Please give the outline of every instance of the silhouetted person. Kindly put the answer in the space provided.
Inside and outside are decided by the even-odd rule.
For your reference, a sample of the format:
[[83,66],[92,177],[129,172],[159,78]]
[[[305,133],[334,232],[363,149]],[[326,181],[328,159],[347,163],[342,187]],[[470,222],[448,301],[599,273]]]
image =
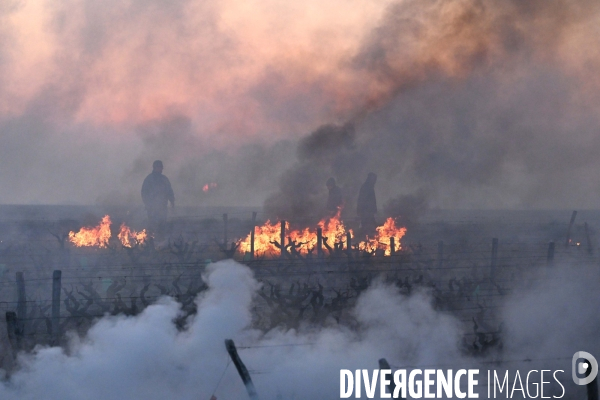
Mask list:
[[155,229],[161,226],[167,220],[167,210],[168,202],[171,202],[171,206],[174,207],[174,194],[169,180],[166,176],[162,174],[163,168],[162,161],[156,160],[153,164],[153,171],[145,179],[143,183],[141,192],[143,201],[147,212],[150,223]]
[[360,216],[361,228],[364,234],[372,234],[377,226],[375,219],[375,215],[377,212],[377,206],[374,188],[377,178],[376,174],[371,172],[361,187],[359,193],[357,204],[357,214]]
[[331,216],[335,216],[338,212],[338,211],[343,205],[343,201],[341,188],[337,185],[335,179],[332,177],[327,180],[326,185],[329,191],[328,197],[326,205],[326,209],[327,213]]

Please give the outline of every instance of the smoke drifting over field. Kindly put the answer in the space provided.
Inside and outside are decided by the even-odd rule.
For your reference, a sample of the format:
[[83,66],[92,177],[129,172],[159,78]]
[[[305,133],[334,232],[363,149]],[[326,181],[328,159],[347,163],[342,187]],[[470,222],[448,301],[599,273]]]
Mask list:
[[[198,315],[188,322],[187,331],[178,332],[173,322],[178,313],[177,302],[167,299],[149,307],[137,317],[106,317],[100,320],[82,341],[74,339],[67,353],[58,348],[46,348],[20,359],[22,368],[13,374],[11,382],[0,386],[2,399],[142,399],[146,400],[170,398],[190,399],[209,398],[215,389],[217,398],[245,398],[245,390],[233,365],[229,365],[221,383],[216,387],[229,359],[223,343],[224,338],[234,338],[262,399],[338,399],[339,387],[339,369],[377,368],[377,357],[385,357],[395,367],[422,366],[448,368],[480,368],[480,384],[484,384],[488,364],[478,364],[482,359],[466,358],[460,353],[458,344],[461,340],[460,322],[446,314],[432,310],[432,300],[425,292],[404,298],[394,288],[379,284],[363,293],[354,311],[357,329],[350,331],[332,322],[323,328],[284,332],[272,331],[265,336],[250,328],[252,300],[259,286],[249,269],[230,260],[212,265],[207,275],[209,290],[198,298]],[[600,351],[596,335],[599,327],[597,318],[593,318],[599,306],[598,289],[586,283],[592,281],[583,270],[574,275],[571,267],[566,281],[563,275],[567,270],[561,269],[538,287],[507,301],[504,310],[504,361],[531,359],[531,363],[512,363],[508,368],[533,369],[537,367],[565,369],[566,373],[562,378],[570,398],[581,390],[570,383],[570,355],[583,348],[593,353]],[[554,283],[561,277],[560,292]]]
[[[302,217],[324,197],[326,178],[337,176],[350,201],[368,171],[378,172],[380,200],[422,197],[425,207],[595,207],[600,187],[593,182],[600,165],[597,155],[600,150],[598,96],[598,3],[593,1],[518,1],[486,2],[474,0],[424,1],[411,0],[370,2],[348,1],[285,3],[263,0],[242,4],[232,1],[107,1],[67,0],[51,4],[9,1],[0,6],[0,160],[3,203],[139,203],[139,185],[154,159],[162,158],[181,204],[260,205],[265,199],[272,213]],[[339,139],[325,138],[351,126],[353,135]],[[203,185],[215,181],[219,186],[215,191],[202,192]],[[332,154],[318,149],[317,136]],[[315,154],[305,153],[308,142]]]

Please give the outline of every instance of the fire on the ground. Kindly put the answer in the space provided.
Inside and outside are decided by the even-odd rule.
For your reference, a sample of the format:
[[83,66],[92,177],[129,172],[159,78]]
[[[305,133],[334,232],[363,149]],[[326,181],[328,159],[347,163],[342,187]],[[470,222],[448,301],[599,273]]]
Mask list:
[[[388,257],[392,252],[390,238],[394,238],[395,251],[402,251],[401,239],[406,233],[406,227],[397,227],[394,218],[388,218],[383,225],[376,228],[376,234],[372,237],[368,237],[357,244],[359,250],[371,252],[382,249]],[[264,225],[255,227],[254,248],[256,254],[272,255],[280,252],[280,241],[281,229],[280,222],[272,223],[268,220]],[[300,230],[290,230],[290,225],[286,220],[285,225],[286,246],[294,246],[296,251],[301,254],[307,254],[316,248],[318,239],[316,229],[307,228]],[[333,248],[335,243],[345,243],[348,232],[353,240],[355,236],[352,229],[347,229],[341,220],[339,211],[335,217],[322,219],[316,226],[322,230],[323,241]],[[243,253],[251,251],[251,234],[250,234],[240,242],[239,250]]]
[[[324,245],[333,248],[347,242],[348,233],[351,239],[356,239],[352,229],[347,229],[340,217],[339,211],[335,217],[322,219],[315,228],[291,229],[289,222],[285,222],[286,248],[293,246],[294,250],[301,254],[307,254],[313,251],[317,246],[318,239],[317,228],[321,228]],[[406,233],[406,227],[397,227],[394,218],[388,218],[383,225],[377,227],[375,235],[356,243],[355,248],[371,253],[381,249],[387,257],[392,254],[391,239],[394,238],[394,251],[402,250],[401,240]],[[107,214],[96,227],[83,227],[77,232],[69,231],[69,241],[78,247],[94,247],[107,248],[112,235],[110,227],[112,221]],[[281,252],[280,242],[281,229],[280,222],[272,223],[268,221],[261,226],[255,226],[254,248],[256,255],[274,255]],[[132,247],[145,243],[148,238],[147,230],[137,231],[133,230],[123,223],[120,228],[117,238],[124,247]],[[239,241],[239,250],[242,254],[251,251],[251,234]]]
[[[105,215],[97,226],[93,227],[83,227],[77,232],[69,231],[69,241],[78,247],[91,247],[96,246],[102,248],[108,247],[111,236],[111,231],[110,226],[112,222],[109,215]],[[143,244],[146,240],[148,235],[145,230],[138,232],[129,228],[129,227],[122,223],[117,237],[124,247],[132,247],[137,244]]]

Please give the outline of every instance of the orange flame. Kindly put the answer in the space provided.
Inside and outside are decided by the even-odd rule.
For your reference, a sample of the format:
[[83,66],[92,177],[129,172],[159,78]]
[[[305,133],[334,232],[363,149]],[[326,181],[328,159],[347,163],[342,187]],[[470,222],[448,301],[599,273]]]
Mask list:
[[[78,247],[88,247],[97,246],[101,248],[105,248],[108,246],[111,236],[110,224],[112,223],[109,215],[105,215],[97,227],[83,227],[76,233],[72,231],[69,232],[69,241]],[[145,230],[139,232],[132,230],[123,223],[120,228],[118,238],[124,247],[132,247],[137,244],[143,244],[147,238],[147,234]]]
[[[385,255],[391,255],[391,248],[389,240],[393,237],[394,239],[394,246],[396,247],[395,251],[402,250],[401,244],[401,240],[406,233],[407,229],[404,227],[397,227],[394,219],[390,217],[385,221],[384,225],[376,228],[377,232],[377,236],[380,244],[387,246],[386,248]],[[387,240],[387,244],[384,242]]]
[[119,231],[118,237],[124,247],[128,247],[130,248],[138,244],[143,244],[147,238],[147,234],[145,229],[139,232],[132,230],[123,223],[122,222],[120,229],[120,233]]
[[372,238],[367,237],[367,240],[359,243],[359,249],[369,252],[373,252],[378,249],[385,249],[385,256],[390,256],[392,251],[390,238],[394,237],[394,243],[395,251],[402,250],[401,243],[401,239],[406,233],[406,227],[397,228],[394,218],[389,217],[382,226],[377,227],[375,236]]
[[[261,226],[254,227],[255,235],[254,247],[257,254],[273,255],[280,251],[274,244],[275,241],[279,241],[280,225],[279,223],[271,224],[270,220],[268,220]],[[242,253],[251,252],[251,233],[246,238],[241,241],[239,248]],[[289,223],[286,222],[285,226],[287,232],[289,229]]]
[[110,226],[111,222],[110,217],[106,214],[102,219],[98,226],[94,227],[83,227],[76,233],[72,231],[69,232],[69,241],[79,247],[99,246],[101,248],[107,247],[111,236]]
[[[264,225],[255,227],[255,253],[265,255],[272,255],[279,254],[281,251],[277,245],[280,241],[281,226],[280,222],[273,224],[268,220]],[[296,251],[302,254],[307,254],[313,250],[317,245],[317,234],[315,229],[306,228],[302,230],[290,230],[290,226],[287,221],[285,225],[286,233],[286,246],[294,245]],[[318,224],[322,231],[323,240],[327,242],[332,248],[335,243],[343,242],[345,239],[346,228],[340,218],[341,209],[334,217],[322,219]],[[251,233],[246,238],[241,241],[239,248],[241,252],[251,252]]]
[[[401,238],[406,234],[406,228],[397,228],[393,218],[388,218],[383,226],[377,227],[377,233],[374,238],[358,243],[358,248],[365,251],[372,252],[379,248],[385,250],[385,255],[391,255],[390,238],[394,236],[396,251],[401,250]],[[255,233],[254,248],[257,255],[275,256],[280,254],[281,226],[280,222],[273,223],[269,220],[261,226],[254,227]],[[293,245],[299,254],[307,254],[317,247],[317,236],[316,229],[307,228],[300,230],[290,230],[290,226],[287,221],[285,225],[286,235],[286,246]],[[334,217],[322,220],[317,224],[322,230],[322,238],[332,249],[335,243],[344,243],[348,232],[353,239],[354,235],[352,229],[347,229],[340,219],[340,209]],[[243,253],[251,251],[251,233],[240,242],[239,250]]]
[[202,189],[204,191],[202,192],[207,192],[211,189],[213,189],[217,187],[217,183],[211,182],[213,183],[205,184]]

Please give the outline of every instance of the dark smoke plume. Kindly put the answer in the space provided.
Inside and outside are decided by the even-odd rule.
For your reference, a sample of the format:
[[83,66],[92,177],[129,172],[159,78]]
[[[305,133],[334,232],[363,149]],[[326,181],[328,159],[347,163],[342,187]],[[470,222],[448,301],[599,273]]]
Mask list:
[[417,222],[419,218],[427,212],[428,206],[427,194],[422,190],[421,190],[414,194],[400,195],[390,199],[384,204],[383,209],[384,216],[392,217],[396,219],[397,224],[408,227],[410,229],[411,225]]
[[342,126],[334,125],[325,125],[300,141],[297,148],[297,160],[293,167],[284,172],[279,179],[279,191],[269,196],[265,202],[265,211],[268,217],[278,219],[284,219],[293,221],[316,222],[325,215],[326,188],[325,183],[329,177],[334,177],[346,195],[355,185],[354,176],[361,167],[361,155],[355,144],[355,129],[353,124],[349,123]]
[[[286,42],[272,42],[258,24],[223,28],[221,22],[239,10],[217,2],[110,1],[106,8],[86,0],[74,0],[41,9],[27,2],[10,1],[0,4],[0,184],[8,189],[0,197],[3,203],[133,203],[141,206],[139,187],[153,159],[163,159],[180,205],[259,205],[265,201],[270,216],[305,218],[319,213],[327,193],[323,184],[330,175],[336,177],[344,190],[347,212],[353,214],[353,200],[368,170],[380,176],[376,187],[380,208],[388,199],[425,193],[432,208],[522,208],[597,207],[600,186],[593,183],[600,167],[597,155],[600,150],[598,96],[599,3],[592,1],[549,1],[414,0],[389,2],[384,10],[378,9],[349,35],[343,22],[331,31],[312,28],[313,36],[292,52]],[[355,131],[348,137],[318,132],[350,123]],[[300,23],[297,15],[276,15],[280,24]],[[48,40],[47,46],[27,46],[30,37]],[[213,181],[219,186],[207,193],[202,188]],[[292,183],[303,187],[297,191],[281,188]],[[30,11],[39,19],[25,26]],[[297,139],[312,131],[311,139]]]
[[[402,1],[390,6],[378,27],[368,34],[351,64],[356,73],[364,74],[366,85],[354,88],[365,95],[364,101],[350,119],[355,129],[353,144],[356,151],[344,158],[347,168],[339,169],[339,149],[330,145],[335,139],[322,140],[328,127],[320,128],[298,145],[298,162],[283,175],[281,188],[265,204],[272,214],[303,218],[319,205],[325,189],[312,189],[330,173],[342,173],[347,200],[350,205],[367,170],[379,174],[376,190],[386,216],[404,215],[411,220],[429,207],[543,207],[570,202],[562,187],[578,187],[577,191],[586,191],[585,181],[591,177],[586,166],[592,163],[585,143],[600,144],[593,132],[600,124],[594,115],[582,117],[576,77],[565,74],[561,53],[574,28],[597,16],[598,4],[589,1],[577,2],[512,1],[492,2],[466,1]],[[316,144],[309,149],[316,156],[307,163],[307,141]],[[286,186],[291,177],[300,194]]]

